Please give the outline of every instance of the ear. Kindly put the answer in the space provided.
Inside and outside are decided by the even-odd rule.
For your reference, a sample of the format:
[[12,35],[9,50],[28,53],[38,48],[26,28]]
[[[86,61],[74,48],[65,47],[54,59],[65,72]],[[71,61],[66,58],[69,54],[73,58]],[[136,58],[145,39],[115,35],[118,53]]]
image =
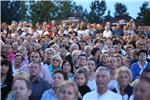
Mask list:
[[28,90],[28,96],[30,96],[32,92],[31,90]]

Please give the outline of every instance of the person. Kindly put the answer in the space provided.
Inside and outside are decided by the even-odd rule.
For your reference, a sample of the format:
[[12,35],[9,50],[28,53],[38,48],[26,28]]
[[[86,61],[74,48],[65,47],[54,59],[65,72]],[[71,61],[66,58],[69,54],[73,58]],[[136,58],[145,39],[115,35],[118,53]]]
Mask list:
[[88,87],[92,90],[90,91],[96,90],[96,85],[95,76],[96,64],[94,59],[93,58],[89,58],[87,61],[87,66],[89,70],[88,77],[88,84],[87,82]]
[[83,96],[83,100],[101,100],[99,99],[104,100],[122,100],[122,97],[118,94],[115,93],[108,89],[108,84],[111,78],[110,70],[106,67],[102,66],[104,67],[98,67],[96,71],[96,80],[97,90],[93,91],[88,93]]
[[11,90],[12,85],[13,81],[12,66],[10,61],[6,59],[2,59],[4,60],[1,60],[1,99],[4,100],[6,99],[7,95]]
[[71,81],[64,81],[60,86],[60,87],[57,94],[58,100],[78,100],[78,93],[79,93],[77,85],[76,86],[75,82]]
[[67,80],[68,79],[67,75],[64,71],[58,70],[60,71],[54,71],[52,78],[53,76],[52,87],[52,88],[46,91],[42,94],[41,100],[57,100],[57,93],[58,89],[63,81]]
[[62,59],[60,55],[56,54],[51,58],[52,60],[51,59],[51,64],[52,65],[48,66],[49,73],[50,71],[50,76],[52,76],[54,72],[54,71],[61,70],[62,70],[61,66],[62,62]]
[[19,77],[21,78],[16,78],[14,81],[12,88],[12,95],[13,99],[10,100],[29,100],[29,96],[31,95],[32,89],[32,85],[30,81],[24,78],[23,78]]
[[30,100],[34,100],[32,99],[36,100],[40,100],[41,97],[44,92],[45,91],[49,89],[50,88],[50,84],[48,83],[49,82],[40,77],[41,65],[39,62],[34,61],[32,62],[31,62],[29,66],[31,67],[29,67],[30,73],[30,79],[32,83],[32,93],[30,97]]
[[150,92],[150,81],[146,79],[140,79],[135,85],[135,86],[133,90],[133,96],[131,96],[129,100],[149,100]]
[[63,60],[62,66],[62,70],[67,73],[68,79],[69,80],[73,80],[74,78],[74,72],[73,63],[67,60],[65,60],[64,62]]
[[133,88],[130,84],[132,80],[132,74],[130,70],[127,66],[123,66],[117,69],[115,77],[118,83],[118,87],[112,90],[112,91],[116,93],[121,94],[121,95],[123,99],[124,100],[129,100],[129,99],[132,94]]
[[78,86],[78,87],[80,94],[80,99],[82,99],[82,98],[86,93],[91,91],[89,87],[87,86],[88,76],[88,71],[87,73],[86,69],[82,68],[81,68],[77,69],[77,70],[75,74],[75,81]]
[[132,71],[133,79],[133,80],[138,79],[141,74],[143,71],[143,70],[148,69],[150,69],[150,62],[147,62],[146,57],[147,59],[147,51],[145,50],[140,50],[138,53],[138,55],[139,61],[135,63],[132,64],[130,70]]

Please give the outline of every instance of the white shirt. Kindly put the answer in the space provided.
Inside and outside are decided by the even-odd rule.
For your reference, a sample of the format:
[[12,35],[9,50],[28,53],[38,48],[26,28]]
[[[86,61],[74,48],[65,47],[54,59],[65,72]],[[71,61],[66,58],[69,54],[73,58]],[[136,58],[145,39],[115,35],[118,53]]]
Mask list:
[[103,37],[110,38],[112,37],[112,33],[109,29],[108,31],[104,31],[103,33]]
[[97,88],[95,79],[91,80],[88,80],[88,85],[87,83],[88,87],[92,90],[91,91],[98,89]]
[[90,92],[84,95],[82,100],[122,100],[122,97],[120,95],[113,92],[109,90],[106,91],[103,95],[99,95],[97,91],[97,90]]

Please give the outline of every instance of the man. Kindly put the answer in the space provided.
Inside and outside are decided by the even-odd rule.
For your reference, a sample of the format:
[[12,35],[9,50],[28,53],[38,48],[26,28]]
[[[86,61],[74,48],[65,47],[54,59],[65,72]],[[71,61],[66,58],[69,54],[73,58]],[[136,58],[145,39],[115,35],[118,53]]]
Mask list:
[[131,66],[131,70],[130,68],[131,71],[133,76],[133,80],[138,79],[141,74],[143,71],[143,70],[148,69],[150,69],[150,62],[147,62],[147,55],[148,55],[146,50],[140,50],[137,55],[138,55],[138,57],[139,61],[135,63],[134,62]]
[[106,67],[99,67],[96,71],[96,80],[97,90],[93,91],[88,93],[83,96],[83,100],[122,100],[122,97],[118,94],[116,94],[112,92],[108,89],[108,84],[111,78],[111,75],[109,69]]
[[41,66],[42,65],[38,62],[32,61],[34,62],[31,62],[29,66],[30,72],[30,79],[32,83],[32,93],[30,97],[30,100],[40,100],[41,97],[44,92],[50,88],[50,86],[48,82],[42,78],[40,76]]

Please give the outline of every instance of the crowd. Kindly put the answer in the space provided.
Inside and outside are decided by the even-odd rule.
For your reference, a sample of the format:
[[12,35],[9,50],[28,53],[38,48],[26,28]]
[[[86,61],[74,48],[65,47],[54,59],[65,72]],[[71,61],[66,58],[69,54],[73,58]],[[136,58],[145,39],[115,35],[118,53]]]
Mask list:
[[1,23],[1,41],[0,39],[1,47],[1,100],[149,100],[150,92],[150,30],[145,30],[142,26],[138,26],[131,20],[125,25],[118,24],[113,26],[109,21],[104,24],[97,23],[86,23],[82,21],[79,23],[63,23],[57,24],[54,20],[50,23],[45,22],[33,24],[25,21],[21,22],[17,22],[13,21],[10,25],[6,23]]

